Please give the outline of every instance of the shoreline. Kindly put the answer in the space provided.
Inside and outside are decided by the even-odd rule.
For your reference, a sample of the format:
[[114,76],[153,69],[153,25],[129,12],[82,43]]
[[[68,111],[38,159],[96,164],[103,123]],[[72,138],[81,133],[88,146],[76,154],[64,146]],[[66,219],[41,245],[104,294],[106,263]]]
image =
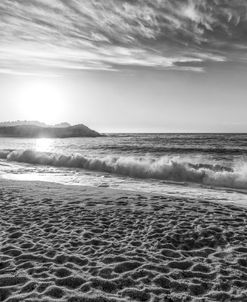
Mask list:
[[[27,188],[31,184],[39,188],[48,184],[52,187],[61,186],[61,189],[65,187],[69,189],[74,188],[72,189],[79,192],[85,188],[93,190],[104,190],[116,192],[124,192],[128,195],[135,194],[140,194],[149,196],[153,196],[153,195],[184,200],[184,199],[194,201],[197,203],[199,201],[219,204],[232,205],[238,207],[247,208],[247,198],[239,198],[247,196],[247,192],[240,190],[235,190],[227,188],[221,187],[216,188],[209,186],[199,187],[192,183],[190,187],[188,186],[189,184],[168,181],[163,183],[164,187],[165,186],[163,191],[156,190],[152,192],[148,192],[147,189],[139,188],[135,189],[122,187],[121,186],[117,187],[112,186],[104,180],[102,183],[94,184],[82,184],[82,182],[77,182],[73,183],[68,181],[62,180],[58,180],[56,181],[52,179],[44,180],[47,175],[37,178],[39,179],[29,180],[32,178],[18,178],[18,174],[14,177],[14,174],[9,177],[7,174],[0,176],[0,187],[2,183],[11,187],[12,187],[13,183],[19,186]],[[166,192],[166,189],[170,189],[169,186],[174,187],[175,186],[180,189],[184,189],[191,188],[191,193],[184,192],[186,195],[183,196],[183,192],[179,192],[171,191]],[[206,198],[204,198],[198,194],[193,194],[193,190],[199,190],[199,188],[203,192],[210,192],[210,195],[206,195]],[[220,199],[219,195],[213,199],[214,192],[223,193]],[[238,200],[233,194],[238,194]],[[226,197],[225,193],[230,195]],[[137,179],[141,181],[143,179]],[[231,196],[232,194],[232,199],[231,201]],[[151,189],[151,183],[150,186]]]
[[0,301],[67,301],[71,302],[92,301],[153,301],[247,301],[247,209],[237,205],[162,196],[152,194],[102,188],[70,186],[51,183],[0,180]]

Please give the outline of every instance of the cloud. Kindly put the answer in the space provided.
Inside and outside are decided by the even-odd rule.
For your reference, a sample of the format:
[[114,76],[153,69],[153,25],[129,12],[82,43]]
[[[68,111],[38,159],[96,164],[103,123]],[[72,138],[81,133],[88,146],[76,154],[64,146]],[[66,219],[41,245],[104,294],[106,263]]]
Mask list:
[[131,0],[69,0],[14,0],[0,0],[0,68],[4,70],[12,70],[16,66],[20,69],[24,67],[33,70],[41,67],[48,70],[54,68],[63,70],[121,70],[127,67],[131,69],[142,67],[154,69],[202,71],[210,64],[223,64],[228,61],[247,63],[246,51],[247,47],[247,4],[246,0]]
[[44,78],[51,77],[61,77],[57,74],[53,73],[46,73],[41,71],[39,72],[34,72],[26,70],[19,71],[14,69],[15,70],[9,69],[4,69],[0,68],[0,74],[10,75],[17,76],[21,76],[38,77],[46,77]]

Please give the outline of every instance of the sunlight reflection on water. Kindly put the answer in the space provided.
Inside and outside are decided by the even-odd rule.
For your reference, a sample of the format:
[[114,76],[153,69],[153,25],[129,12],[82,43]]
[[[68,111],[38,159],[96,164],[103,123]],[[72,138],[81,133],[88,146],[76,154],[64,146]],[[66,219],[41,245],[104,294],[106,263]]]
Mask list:
[[39,152],[47,152],[51,151],[51,150],[53,143],[53,139],[49,138],[38,138],[35,143],[35,150]]

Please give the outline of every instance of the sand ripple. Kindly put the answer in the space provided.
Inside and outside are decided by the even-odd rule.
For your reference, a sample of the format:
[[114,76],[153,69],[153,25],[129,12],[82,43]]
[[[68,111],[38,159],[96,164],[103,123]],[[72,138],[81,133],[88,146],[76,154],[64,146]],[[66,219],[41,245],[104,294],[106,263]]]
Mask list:
[[48,192],[42,197],[42,188],[36,188],[35,194],[17,184],[12,188],[1,186],[0,193],[0,301],[16,302],[21,301],[67,301],[71,302],[138,301],[247,301],[247,210],[230,205],[217,204],[177,199],[98,189],[88,189],[72,190],[63,195],[58,187],[50,185]]

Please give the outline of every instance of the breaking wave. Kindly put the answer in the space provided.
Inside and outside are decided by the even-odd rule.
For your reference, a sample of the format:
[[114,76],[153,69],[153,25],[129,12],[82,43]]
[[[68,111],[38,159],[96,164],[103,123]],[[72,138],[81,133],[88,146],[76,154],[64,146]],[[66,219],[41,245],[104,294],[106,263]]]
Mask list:
[[166,181],[189,182],[217,187],[225,187],[233,189],[247,189],[247,164],[236,165],[231,168],[219,165],[215,165],[200,163],[195,164],[183,159],[176,158],[162,157],[156,159],[144,157],[109,156],[101,158],[92,158],[76,154],[70,155],[64,155],[53,153],[39,152],[32,150],[2,150],[0,153],[0,158],[5,160],[40,165],[45,165],[57,167],[80,168],[94,171],[112,173],[124,176],[139,178],[164,180]]

